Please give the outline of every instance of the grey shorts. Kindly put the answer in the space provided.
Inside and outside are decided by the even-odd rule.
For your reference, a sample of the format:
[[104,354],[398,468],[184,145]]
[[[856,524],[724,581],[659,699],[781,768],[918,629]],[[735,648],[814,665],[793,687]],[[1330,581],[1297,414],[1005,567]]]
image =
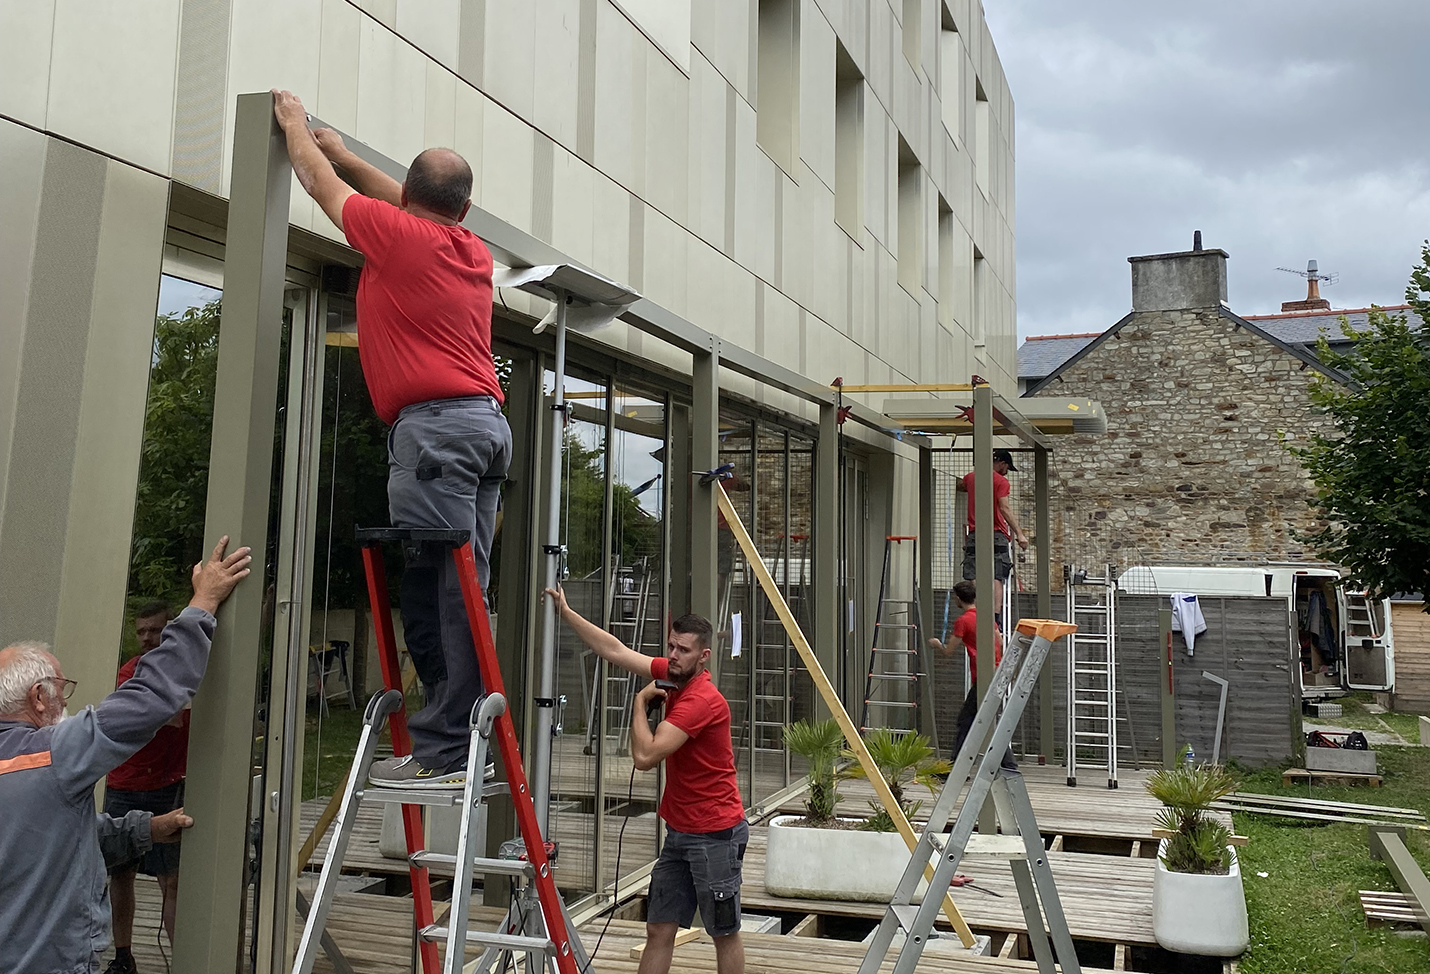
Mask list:
[[[1007,581],[1012,571],[1013,564],[1010,538],[1000,532],[994,532],[994,578],[999,581]],[[967,535],[964,548],[963,571],[963,579],[971,581],[976,580],[975,537],[976,532],[970,531]]]
[[651,874],[647,911],[647,923],[675,922],[682,928],[690,925],[698,905],[704,928],[713,938],[738,933],[741,924],[740,893],[743,860],[749,837],[748,825],[742,822],[730,829],[712,833],[692,834],[667,828],[667,838]]

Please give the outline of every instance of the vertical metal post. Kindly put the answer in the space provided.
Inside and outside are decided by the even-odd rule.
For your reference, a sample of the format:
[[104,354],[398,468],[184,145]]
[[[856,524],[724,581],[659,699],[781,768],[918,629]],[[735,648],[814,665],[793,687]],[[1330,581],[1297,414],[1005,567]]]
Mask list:
[[[690,515],[691,523],[690,543],[691,611],[704,616],[718,626],[718,539],[716,505],[711,491],[696,488],[691,491]],[[712,470],[719,465],[719,385],[719,345],[712,340],[713,346],[708,353],[695,353],[692,357],[691,461],[694,471]],[[711,659],[712,676],[718,677],[719,659]]]
[[934,597],[932,559],[934,531],[935,477],[932,448],[922,445],[918,452],[919,536],[922,543],[916,545],[917,597],[919,608],[918,631],[919,639],[916,647],[923,677],[919,682],[919,731],[931,741],[936,753],[943,753],[939,743],[935,709],[937,698],[934,691],[934,677],[931,658],[924,640],[936,632],[933,617]]
[[[1035,541],[1038,566],[1037,573],[1037,612],[1040,619],[1052,619],[1051,564],[1051,549],[1049,471],[1048,449],[1037,445],[1034,452],[1035,505]],[[1040,764],[1052,760],[1054,752],[1054,688],[1052,667],[1046,667],[1039,677],[1039,736]]]
[[231,191],[227,228],[224,324],[220,336],[205,527],[206,546],[228,533],[232,547],[250,545],[256,554],[254,576],[238,588],[220,610],[207,675],[193,703],[191,753],[185,803],[197,822],[186,836],[172,967],[195,974],[231,972],[241,947],[255,702],[265,590],[263,561],[268,524],[282,326],[291,171],[284,139],[274,119],[271,94],[242,94],[237,98]]
[[1158,611],[1159,633],[1159,652],[1161,656],[1160,702],[1161,706],[1161,747],[1163,767],[1169,769],[1175,767],[1178,751],[1175,729],[1175,706],[1173,676],[1172,615],[1170,608],[1163,606]]
[[[539,828],[543,838],[549,838],[548,819],[550,795],[550,774],[554,727],[554,674],[558,623],[553,601],[543,597],[542,639],[538,659],[539,672],[532,740],[532,794]],[[557,307],[555,330],[554,386],[551,414],[550,466],[548,522],[544,550],[546,587],[555,587],[560,581],[562,553],[560,538],[560,521],[565,417],[564,374],[566,354],[566,294],[559,289],[555,291]]]
[[[836,405],[831,401],[819,405],[819,430],[814,463],[814,502],[811,551],[812,557],[812,613],[815,652],[824,670],[836,687],[842,687],[841,660],[838,652],[841,614],[839,602],[839,575],[840,569],[838,484],[840,475],[839,458],[839,431]],[[831,716],[821,696],[815,695],[815,714],[818,719],[825,719]]]
[[[997,610],[994,585],[995,503],[993,483],[993,427],[992,388],[986,384],[979,384],[973,389],[974,435],[974,471],[976,603],[978,607],[977,622],[977,640],[980,652],[977,680],[978,701],[982,703],[994,675],[996,654],[994,614]],[[989,804],[979,812],[979,829],[984,834],[991,834],[995,828],[995,809]]]

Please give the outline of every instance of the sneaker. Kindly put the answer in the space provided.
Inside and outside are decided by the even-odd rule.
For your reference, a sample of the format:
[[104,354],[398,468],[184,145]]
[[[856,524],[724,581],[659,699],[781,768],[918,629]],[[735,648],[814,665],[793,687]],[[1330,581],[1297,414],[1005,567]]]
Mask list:
[[137,969],[132,954],[124,957],[117,956],[113,959],[105,970],[105,974],[137,974]]
[[[444,771],[426,768],[410,755],[395,757],[376,762],[370,767],[369,782],[375,786],[408,789],[437,789],[460,788],[465,785],[467,776],[465,763],[453,766]],[[495,775],[494,764],[489,763],[484,770],[484,780],[492,780]]]

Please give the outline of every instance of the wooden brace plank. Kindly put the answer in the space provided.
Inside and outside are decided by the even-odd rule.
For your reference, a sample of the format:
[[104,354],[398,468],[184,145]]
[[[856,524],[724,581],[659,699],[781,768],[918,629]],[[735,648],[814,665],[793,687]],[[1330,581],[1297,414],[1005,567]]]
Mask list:
[[[842,730],[847,744],[862,767],[882,806],[888,812],[911,853],[917,848],[918,838],[868,751],[858,731],[789,608],[721,483],[717,480],[711,485],[719,508],[745,555],[747,565],[754,573],[766,597],[772,605],[827,707]],[[974,934],[946,891],[943,897],[943,911],[965,947],[970,948],[975,944]],[[933,868],[926,864],[923,871],[927,880],[933,880]]]
[[[676,948],[699,939],[703,931],[699,928],[683,928],[677,932],[674,942]],[[629,957],[634,960],[640,960],[647,945],[644,943],[630,948]]]

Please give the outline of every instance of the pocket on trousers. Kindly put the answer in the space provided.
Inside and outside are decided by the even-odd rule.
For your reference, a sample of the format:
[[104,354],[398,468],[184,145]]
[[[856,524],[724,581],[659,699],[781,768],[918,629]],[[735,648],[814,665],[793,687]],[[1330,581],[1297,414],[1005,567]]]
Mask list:
[[711,892],[713,904],[711,926],[716,929],[730,929],[738,926],[740,918],[740,909],[739,896],[741,885],[741,874],[737,872],[731,876],[711,884]]

